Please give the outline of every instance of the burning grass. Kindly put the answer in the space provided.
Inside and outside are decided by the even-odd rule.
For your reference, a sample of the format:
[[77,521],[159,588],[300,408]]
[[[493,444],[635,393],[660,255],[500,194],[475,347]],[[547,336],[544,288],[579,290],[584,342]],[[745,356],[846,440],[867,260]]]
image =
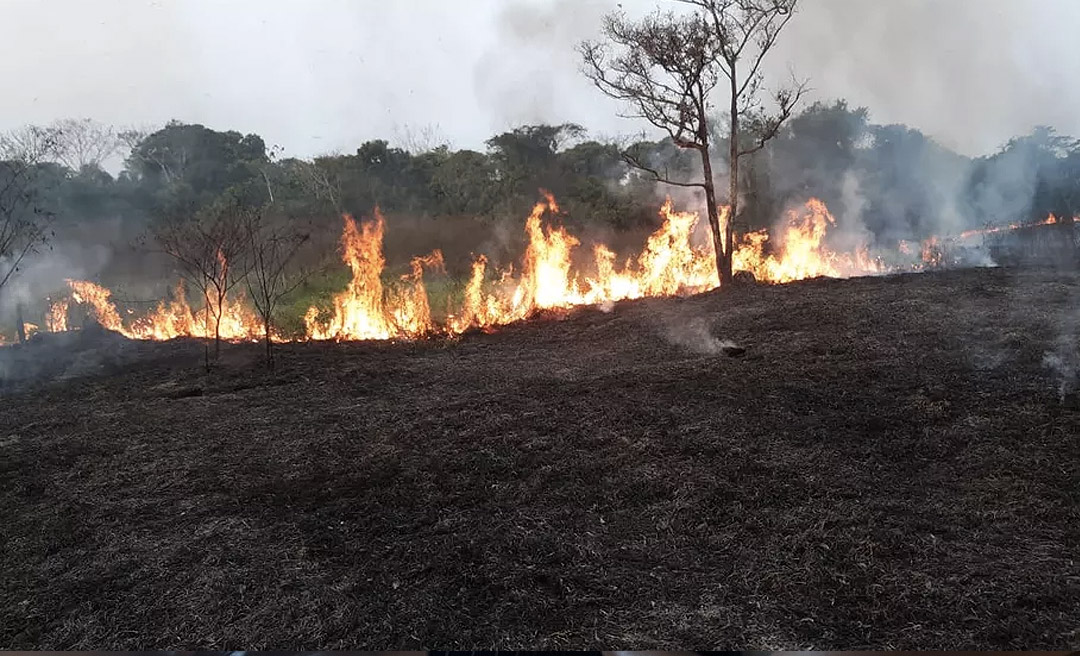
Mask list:
[[[497,267],[483,255],[476,255],[466,280],[446,282],[444,260],[440,250],[412,258],[406,272],[389,280],[383,246],[387,223],[377,208],[371,221],[359,221],[346,215],[341,240],[342,259],[350,275],[339,283],[345,288],[302,308],[287,304],[295,316],[281,322],[291,330],[272,336],[276,340],[360,340],[420,337],[435,334],[458,334],[474,328],[484,329],[519,321],[541,311],[633,299],[694,293],[716,288],[719,284],[711,241],[704,237],[697,213],[676,211],[670,201],[661,209],[662,224],[637,253],[621,259],[603,243],[586,245],[560,224],[560,210],[553,196],[537,204],[525,224],[525,250],[517,266]],[[821,201],[811,199],[804,208],[789,211],[772,242],[766,230],[744,235],[734,259],[737,268],[765,282],[781,283],[821,276],[842,277],[880,273],[886,268],[862,246],[853,254],[831,252],[824,238],[836,221]],[[107,290],[91,282],[71,280],[71,299],[61,298],[48,309],[48,326],[68,327],[67,312],[73,304],[85,305],[101,325],[131,338],[161,340],[180,336],[207,337],[217,316],[222,316],[221,336],[229,341],[256,340],[263,336],[264,326],[240,298],[227,299],[219,310],[217,298],[206,298],[198,311],[188,305],[182,284],[151,313],[125,322]],[[590,250],[593,260],[582,267],[580,251]]]
[[[374,219],[365,222],[346,215],[340,245],[345,271],[310,280],[276,308],[272,341],[340,341],[410,339],[492,328],[522,320],[541,312],[634,299],[692,294],[719,287],[713,248],[696,213],[676,211],[669,199],[660,211],[662,224],[635,254],[621,258],[604,243],[585,244],[560,223],[561,213],[555,199],[547,194],[525,221],[525,250],[516,266],[497,267],[483,254],[475,255],[469,273],[463,278],[448,277],[440,249],[411,259],[404,268],[388,268],[383,249],[388,224],[376,207]],[[739,236],[733,262],[735,271],[764,283],[779,284],[819,277],[841,278],[972,265],[962,255],[973,248],[972,240],[1056,225],[1073,228],[1052,215],[1042,222],[970,231],[951,237],[929,237],[917,247],[902,241],[893,249],[870,250],[865,242],[846,252],[830,249],[828,238],[837,221],[822,201],[814,199],[788,211],[772,231],[760,230]],[[89,281],[69,280],[70,295],[52,302],[42,316],[47,330],[57,332],[76,327],[68,312],[81,306],[104,327],[133,339],[164,340],[180,337],[212,338],[220,315],[220,337],[227,341],[258,341],[264,337],[266,326],[241,295],[202,298],[194,307],[188,303],[185,286],[180,284],[150,312],[124,317],[107,288]],[[1051,238],[1066,259],[1076,257],[1064,232],[1060,230]],[[993,263],[985,249],[974,248],[980,265]],[[218,252],[222,270],[230,266]],[[591,253],[591,261],[583,262],[582,252]]]
[[[645,299],[617,304],[610,314],[587,308],[448,340],[284,345],[275,376],[261,372],[256,345],[230,345],[212,376],[201,374],[201,347],[195,342],[133,343],[107,333],[52,352],[91,364],[79,377],[6,396],[0,427],[0,645],[11,648],[351,647],[361,643],[397,648],[529,645],[538,648],[745,645],[763,648],[1051,648],[1078,639],[1080,523],[1080,413],[1063,404],[1042,356],[1055,347],[1080,291],[1080,279],[1047,271],[974,270],[735,289],[683,299]],[[705,326],[701,339],[726,339],[748,348],[741,360],[695,348],[687,325]],[[2,357],[32,359],[40,343],[6,350]]]

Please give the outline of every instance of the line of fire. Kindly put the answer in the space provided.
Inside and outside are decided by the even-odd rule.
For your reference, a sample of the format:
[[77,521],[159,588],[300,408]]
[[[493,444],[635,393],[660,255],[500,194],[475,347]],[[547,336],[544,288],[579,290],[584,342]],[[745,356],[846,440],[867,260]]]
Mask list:
[[[475,260],[460,305],[433,310],[424,285],[425,270],[437,272],[443,261],[439,250],[412,259],[412,271],[387,289],[384,283],[383,235],[387,225],[377,207],[371,220],[361,222],[346,214],[341,239],[341,255],[352,276],[347,288],[335,296],[329,312],[313,306],[304,315],[305,331],[298,335],[269,334],[272,341],[413,339],[436,335],[457,335],[471,329],[487,329],[526,318],[540,310],[555,310],[641,298],[695,294],[719,287],[715,257],[710,241],[703,238],[698,213],[677,211],[670,200],[661,208],[662,224],[639,252],[620,261],[605,244],[592,244],[593,267],[583,271],[575,267],[573,254],[582,243],[556,221],[560,210],[554,197],[547,195],[526,220],[527,248],[519,266],[492,271],[483,255]],[[1039,222],[965,231],[955,236],[931,237],[920,243],[899,242],[892,253],[873,252],[864,245],[851,252],[834,252],[825,245],[826,233],[836,221],[822,201],[813,198],[801,208],[788,211],[783,227],[774,237],[767,229],[739,235],[733,264],[742,279],[767,284],[779,284],[819,277],[838,278],[929,270],[975,262],[969,251],[981,252],[1000,262],[1066,261],[1077,254],[1074,220],[1060,221],[1054,214]],[[88,280],[68,280],[70,294],[51,301],[40,323],[25,322],[23,336],[78,329],[88,320],[131,339],[154,340],[219,337],[228,341],[262,341],[267,335],[263,322],[241,293],[226,295],[220,303],[209,293],[192,309],[180,280],[173,295],[142,316],[119,309],[109,290]]]

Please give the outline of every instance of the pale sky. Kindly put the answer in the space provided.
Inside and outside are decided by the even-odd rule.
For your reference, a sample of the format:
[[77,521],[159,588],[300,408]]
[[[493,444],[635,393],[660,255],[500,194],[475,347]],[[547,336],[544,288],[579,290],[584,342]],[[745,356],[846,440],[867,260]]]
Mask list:
[[[633,133],[645,126],[614,117],[619,108],[582,79],[574,44],[597,35],[600,17],[616,4],[605,0],[109,0],[0,0],[5,37],[0,40],[0,130],[62,118],[89,117],[119,126],[160,124],[172,118],[263,135],[269,145],[282,144],[286,155],[305,157],[330,151],[352,152],[364,139],[397,137],[430,126],[455,146],[482,149],[484,139],[522,123],[574,121],[600,136]],[[1080,50],[1072,40],[1080,23],[1080,0],[805,0],[768,63],[775,81],[791,68],[810,79],[817,99],[846,98],[853,105],[867,105],[875,122],[905,122],[968,154],[983,154],[1041,122],[1080,136]],[[669,3],[662,0],[621,0],[622,7],[635,16]]]

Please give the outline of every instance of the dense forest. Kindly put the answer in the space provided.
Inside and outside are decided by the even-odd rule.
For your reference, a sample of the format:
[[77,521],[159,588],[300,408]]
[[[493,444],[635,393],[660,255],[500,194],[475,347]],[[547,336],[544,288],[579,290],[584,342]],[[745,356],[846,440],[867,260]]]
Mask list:
[[[56,218],[56,228],[116,218],[136,227],[166,216],[196,211],[226,194],[272,205],[288,216],[308,218],[349,212],[365,216],[378,204],[387,214],[437,219],[448,217],[521,217],[536,199],[540,187],[555,193],[572,221],[624,228],[655,222],[655,210],[668,190],[626,165],[621,154],[630,149],[673,177],[693,174],[694,159],[667,140],[621,144],[591,140],[579,125],[529,125],[489,138],[485,152],[436,145],[408,150],[378,139],[361,144],[352,154],[328,155],[306,160],[278,156],[260,136],[173,121],[155,132],[117,134],[105,126],[94,126],[99,139],[113,138],[127,151],[123,168],[115,177],[102,169],[100,157],[66,157],[38,164],[35,208]],[[825,201],[841,223],[861,223],[878,239],[921,238],[942,231],[1042,217],[1051,212],[1068,216],[1080,210],[1080,142],[1044,126],[1009,141],[996,153],[972,159],[948,150],[912,127],[872,124],[868,111],[839,102],[814,104],[792,119],[774,141],[755,155],[740,184],[747,202],[739,223],[748,228],[768,227],[788,204],[816,196]],[[86,130],[89,122],[67,121],[74,130]],[[726,151],[718,129],[717,153]],[[96,154],[110,151],[105,143]]]

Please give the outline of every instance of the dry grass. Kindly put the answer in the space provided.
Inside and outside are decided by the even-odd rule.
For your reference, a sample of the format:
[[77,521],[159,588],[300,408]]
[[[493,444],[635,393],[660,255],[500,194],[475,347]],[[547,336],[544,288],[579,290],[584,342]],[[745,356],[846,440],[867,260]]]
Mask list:
[[[87,336],[66,347],[23,347],[5,352],[9,382],[34,375],[56,378],[81,356],[81,376],[6,393],[0,426],[0,645],[9,648],[145,648],[698,647],[729,645],[764,648],[1051,648],[1080,641],[1080,412],[1063,403],[1042,361],[1080,297],[1079,280],[1045,272],[969,271],[741,289],[689,298],[619,304],[611,314],[586,309],[447,342],[294,345],[282,349],[276,376],[260,372],[258,346],[233,346],[210,377],[200,374],[201,346],[193,343],[128,344]],[[715,335],[748,348],[740,360],[696,353],[666,337],[682,323],[705,319]]]

